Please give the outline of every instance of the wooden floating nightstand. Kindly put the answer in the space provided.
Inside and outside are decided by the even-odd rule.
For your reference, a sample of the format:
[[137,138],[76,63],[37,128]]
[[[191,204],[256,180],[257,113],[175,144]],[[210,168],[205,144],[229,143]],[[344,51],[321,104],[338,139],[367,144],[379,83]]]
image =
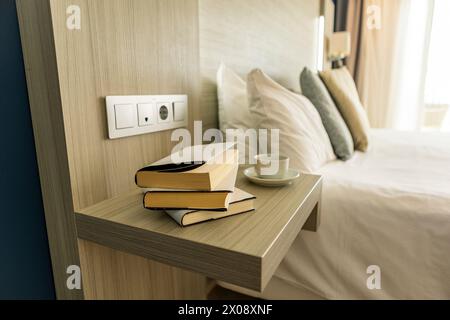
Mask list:
[[261,292],[265,287],[296,237],[302,229],[317,231],[320,221],[320,204],[322,181],[320,176],[304,175],[291,185],[283,188],[266,188],[257,186],[247,181],[240,170],[236,186],[257,196],[256,211],[218,220],[182,228],[163,212],[152,212],[143,208],[141,191],[137,190],[128,194],[99,203],[76,213],[76,220],[78,235],[81,239],[92,241],[111,248],[203,274],[211,278],[224,281]]

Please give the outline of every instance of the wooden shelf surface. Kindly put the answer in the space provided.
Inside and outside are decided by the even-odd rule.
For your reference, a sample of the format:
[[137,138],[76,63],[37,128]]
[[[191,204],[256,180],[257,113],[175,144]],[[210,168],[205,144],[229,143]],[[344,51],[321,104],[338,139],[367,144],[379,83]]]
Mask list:
[[168,216],[163,212],[150,211],[143,208],[143,194],[139,189],[122,196],[104,201],[76,213],[76,223],[79,238],[178,267],[198,272],[211,278],[225,281],[254,290],[262,291],[270,279],[296,237],[302,228],[316,232],[320,219],[321,176],[304,175],[290,186],[279,188],[267,188],[258,186],[248,182],[240,170],[237,181],[238,187],[257,196],[256,211],[218,220],[181,228]]

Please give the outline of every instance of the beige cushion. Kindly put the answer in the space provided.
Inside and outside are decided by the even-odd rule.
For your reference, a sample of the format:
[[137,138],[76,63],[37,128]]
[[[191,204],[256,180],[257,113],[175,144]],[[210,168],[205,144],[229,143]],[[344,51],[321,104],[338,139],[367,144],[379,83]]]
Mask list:
[[259,129],[279,129],[280,133],[279,150],[280,154],[290,157],[291,167],[298,169],[303,172],[308,173],[314,173],[324,164],[329,161],[336,159],[328,136],[323,125],[319,114],[313,105],[306,97],[292,92],[286,89],[274,81],[260,70],[253,70],[248,77],[248,89],[250,104],[250,110]]
[[361,102],[359,96],[354,80],[346,67],[323,71],[320,75],[336,103],[339,110],[351,132],[356,150],[365,151],[368,149],[369,143],[369,133],[370,127],[367,115]]

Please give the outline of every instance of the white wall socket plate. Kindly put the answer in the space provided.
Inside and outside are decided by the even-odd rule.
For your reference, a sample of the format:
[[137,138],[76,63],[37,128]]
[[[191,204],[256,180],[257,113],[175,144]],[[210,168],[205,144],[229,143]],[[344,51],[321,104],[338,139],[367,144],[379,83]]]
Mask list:
[[106,106],[109,138],[114,139],[174,129],[188,126],[188,95],[146,95],[142,96],[106,96]]

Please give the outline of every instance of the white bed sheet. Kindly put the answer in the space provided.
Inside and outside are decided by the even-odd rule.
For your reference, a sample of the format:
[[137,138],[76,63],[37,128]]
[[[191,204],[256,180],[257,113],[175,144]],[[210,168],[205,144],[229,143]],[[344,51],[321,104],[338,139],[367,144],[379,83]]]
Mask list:
[[[289,299],[301,297],[305,292],[328,299],[450,299],[450,135],[427,133],[409,133],[384,130],[372,130],[371,150],[364,154],[358,153],[348,162],[333,161],[319,171],[324,177],[322,208],[322,224],[318,233],[302,232],[295,241],[275,274],[274,279],[260,297],[276,299]],[[381,290],[371,290],[367,288],[367,267],[375,264],[381,268]]]

